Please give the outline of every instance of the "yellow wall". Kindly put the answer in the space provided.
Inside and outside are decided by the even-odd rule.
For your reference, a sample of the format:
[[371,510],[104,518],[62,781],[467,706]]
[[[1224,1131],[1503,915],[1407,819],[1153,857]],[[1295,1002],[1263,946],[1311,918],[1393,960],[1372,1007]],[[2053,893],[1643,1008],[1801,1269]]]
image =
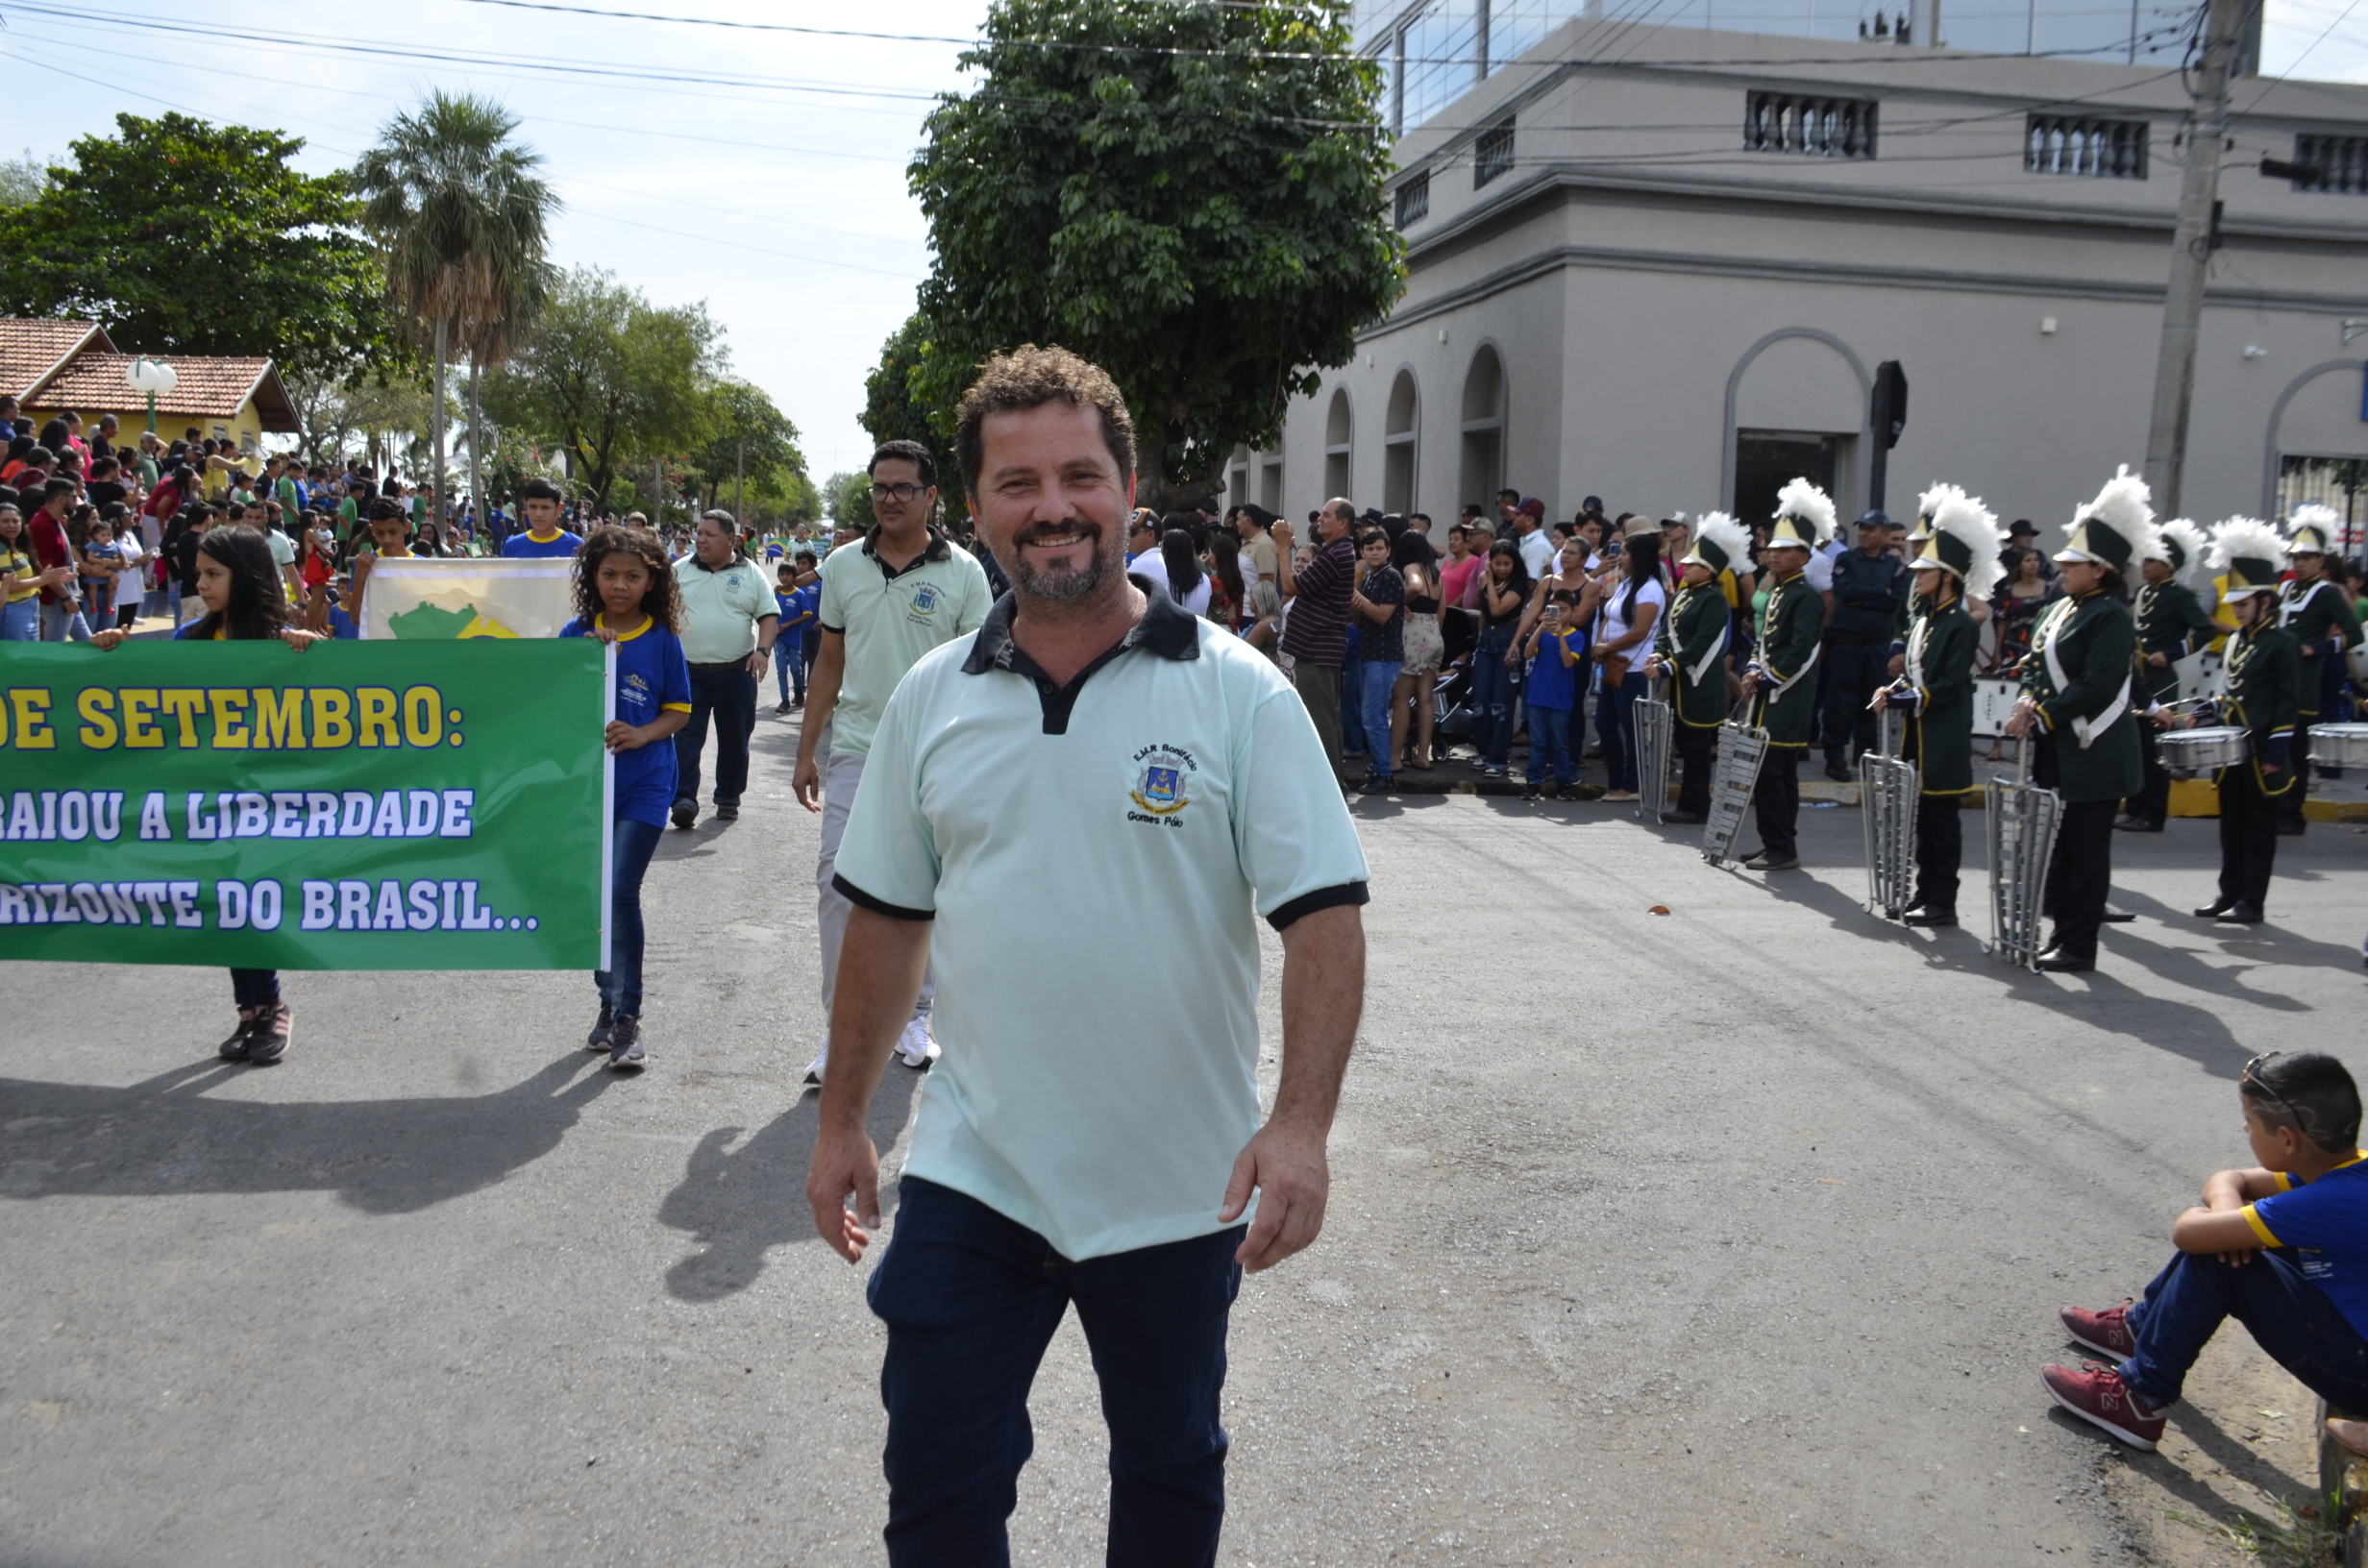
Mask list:
[[[181,438],[185,429],[195,426],[204,437],[236,440],[242,449],[259,451],[263,430],[260,416],[253,400],[249,400],[230,420],[174,413],[160,409],[157,417],[157,432],[167,444]],[[118,446],[136,446],[139,434],[148,427],[145,402],[141,399],[134,407],[80,405],[73,410],[83,417],[86,441],[95,430],[101,415],[115,413],[120,423]],[[64,411],[61,408],[41,409],[27,407],[22,413],[34,420],[37,433],[41,425]]]

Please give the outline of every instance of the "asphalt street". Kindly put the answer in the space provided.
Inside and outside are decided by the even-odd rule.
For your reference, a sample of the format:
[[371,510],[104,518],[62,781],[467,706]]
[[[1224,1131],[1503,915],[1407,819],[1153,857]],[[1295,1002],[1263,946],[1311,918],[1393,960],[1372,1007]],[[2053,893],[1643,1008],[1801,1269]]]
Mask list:
[[[1231,1341],[1228,1564],[1981,1564],[2052,1559],[2236,1561],[2232,1547],[2164,1516],[2210,1512],[2257,1483],[2306,1495],[2308,1398],[2228,1330],[2158,1458],[2128,1460],[2048,1409],[2035,1371],[2068,1348],[2053,1312],[2142,1288],[2204,1175],[2242,1157],[2234,1082],[2250,1054],[2306,1044],[2342,1051],[2357,1070],[2368,831],[2325,822],[2282,845],[2269,925],[2214,929],[2184,914],[2212,892],[2213,824],[2117,843],[2116,901],[2134,912],[2090,977],[2033,977],[1990,962],[1971,930],[1912,934],[1866,917],[1856,810],[1804,811],[1805,870],[1764,879],[1702,864],[1688,829],[1649,829],[1617,806],[1432,796],[1357,805],[1373,873],[1369,1008],[1336,1132],[1330,1223],[1317,1247],[1244,1286]],[[14,964],[0,968],[0,1563],[42,1568],[229,1564],[855,1564],[880,1561],[880,1335],[852,1271],[815,1239],[801,1190],[816,1109],[797,1081],[820,1036],[811,872],[817,823],[789,797],[792,723],[766,713],[743,818],[668,835],[650,875],[649,1072],[615,1081],[580,1045],[595,1003],[584,974],[291,974],[296,1041],[284,1066],[234,1069],[212,1057],[233,1011],[219,971]],[[1100,1561],[1105,1449],[1089,1365],[1072,1319],[1036,1384],[1036,1449],[1012,1531],[1022,1563]],[[1120,986],[1158,953],[1048,950],[1046,985]],[[872,1122],[893,1164],[920,1079],[892,1066]]]

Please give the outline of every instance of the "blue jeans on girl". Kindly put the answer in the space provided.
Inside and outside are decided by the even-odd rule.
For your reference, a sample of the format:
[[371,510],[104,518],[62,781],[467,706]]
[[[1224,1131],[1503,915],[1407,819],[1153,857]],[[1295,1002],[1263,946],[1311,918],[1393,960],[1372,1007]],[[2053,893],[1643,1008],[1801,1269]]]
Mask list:
[[39,624],[39,609],[37,598],[29,598],[20,601],[8,604],[0,612],[0,641],[38,641]]
[[1493,768],[1504,768],[1512,740],[1516,689],[1520,673],[1505,664],[1505,655],[1512,644],[1514,626],[1509,625],[1481,631],[1473,654],[1473,679],[1471,699],[1475,740],[1484,762]]
[[1634,793],[1638,788],[1638,769],[1631,726],[1631,710],[1634,698],[1641,686],[1641,676],[1632,670],[1618,687],[1605,682],[1599,701],[1598,725],[1602,738],[1610,791]]
[[599,994],[614,1016],[639,1016],[642,1008],[643,983],[644,926],[639,895],[646,870],[664,830],[655,824],[621,818],[613,823],[610,928],[610,968],[595,972]]

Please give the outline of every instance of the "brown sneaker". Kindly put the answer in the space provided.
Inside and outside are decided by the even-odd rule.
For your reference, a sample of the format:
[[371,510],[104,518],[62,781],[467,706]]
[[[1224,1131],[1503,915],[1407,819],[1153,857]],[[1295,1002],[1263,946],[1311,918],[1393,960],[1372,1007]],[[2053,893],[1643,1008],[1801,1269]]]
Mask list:
[[271,1065],[281,1060],[292,1037],[292,1011],[284,1000],[266,1008],[257,1010],[258,1016],[250,1034],[246,1060],[252,1065]]
[[217,1047],[220,1058],[227,1061],[243,1061],[249,1058],[252,1035],[264,1010],[241,1008],[239,1012],[238,1028]]
[[2117,1308],[2096,1311],[2069,1307],[2060,1310],[2060,1319],[2068,1336],[2084,1347],[2120,1361],[2128,1360],[2135,1354],[2134,1335],[2127,1323],[2127,1311],[2134,1303],[2134,1298],[2126,1298]]

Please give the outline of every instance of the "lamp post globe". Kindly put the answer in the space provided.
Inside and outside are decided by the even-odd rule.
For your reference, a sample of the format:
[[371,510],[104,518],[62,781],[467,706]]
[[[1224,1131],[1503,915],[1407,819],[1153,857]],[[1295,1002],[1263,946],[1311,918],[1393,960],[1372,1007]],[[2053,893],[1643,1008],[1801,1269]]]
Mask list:
[[160,394],[169,394],[177,385],[177,374],[169,364],[140,355],[126,369],[126,380],[133,390],[145,395],[147,407],[147,430],[152,434],[156,429],[157,399]]

